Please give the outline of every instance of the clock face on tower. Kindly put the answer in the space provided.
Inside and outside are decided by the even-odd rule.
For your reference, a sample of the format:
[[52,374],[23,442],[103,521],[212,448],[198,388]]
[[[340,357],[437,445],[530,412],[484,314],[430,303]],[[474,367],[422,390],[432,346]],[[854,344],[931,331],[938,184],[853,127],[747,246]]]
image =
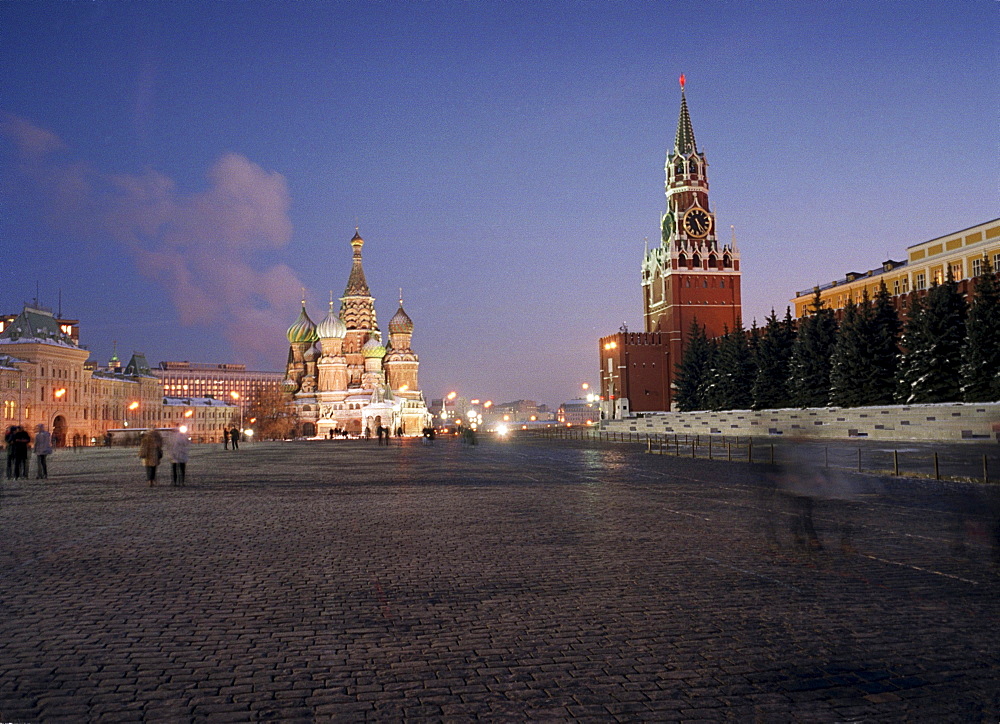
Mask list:
[[685,213],[683,220],[683,227],[689,236],[700,238],[707,236],[711,232],[712,223],[711,216],[704,210],[700,208],[694,208]]

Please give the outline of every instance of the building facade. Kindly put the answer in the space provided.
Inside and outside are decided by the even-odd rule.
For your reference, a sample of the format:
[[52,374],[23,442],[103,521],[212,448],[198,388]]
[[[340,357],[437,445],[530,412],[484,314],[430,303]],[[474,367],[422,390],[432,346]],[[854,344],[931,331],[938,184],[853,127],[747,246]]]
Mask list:
[[666,154],[665,171],[666,209],[660,220],[660,243],[646,252],[642,265],[644,333],[630,333],[625,330],[600,339],[602,416],[611,419],[635,412],[671,410],[675,367],[680,362],[692,323],[704,327],[708,337],[718,337],[741,324],[741,282],[740,255],[733,233],[728,244],[719,239],[714,211],[710,205],[707,157],[697,146],[686,100],[684,76],[681,76],[681,104],[673,148]]
[[0,395],[5,426],[20,424],[33,434],[39,423],[51,431],[55,445],[87,445],[102,441],[107,430],[125,427],[147,427],[160,424],[163,417],[162,390],[158,380],[150,374],[144,356],[136,353],[125,368],[117,371],[99,370],[88,360],[89,352],[80,346],[76,322],[58,318],[49,309],[26,305],[20,315],[9,315],[0,334]]
[[185,361],[161,361],[157,368],[152,369],[152,374],[161,381],[164,395],[168,397],[185,398],[211,398],[240,406],[245,416],[255,393],[259,390],[279,390],[285,376],[282,372],[255,371],[247,370],[246,365],[227,363],[218,364],[196,363]]
[[377,323],[374,301],[366,281],[362,260],[363,239],[357,232],[351,240],[352,265],[339,312],[335,312],[332,297],[326,317],[317,325],[310,319],[303,300],[299,316],[287,331],[289,345],[288,360],[282,390],[292,396],[306,435],[326,436],[337,430],[356,435],[373,432],[379,426],[408,435],[417,435],[432,422],[418,381],[419,359],[411,347],[414,324],[403,308],[401,298],[398,310],[389,322],[389,343],[385,343]]
[[926,291],[931,285],[944,281],[950,273],[962,292],[967,294],[972,290],[967,281],[980,275],[984,267],[984,260],[988,260],[994,270],[1000,268],[1000,219],[995,219],[978,225],[908,247],[905,260],[887,260],[879,267],[863,272],[849,272],[845,277],[808,290],[798,291],[792,301],[795,316],[801,318],[812,304],[817,288],[824,306],[836,310],[843,309],[849,300],[860,302],[866,294],[873,299],[883,282],[896,301],[897,309],[905,315],[909,293]]

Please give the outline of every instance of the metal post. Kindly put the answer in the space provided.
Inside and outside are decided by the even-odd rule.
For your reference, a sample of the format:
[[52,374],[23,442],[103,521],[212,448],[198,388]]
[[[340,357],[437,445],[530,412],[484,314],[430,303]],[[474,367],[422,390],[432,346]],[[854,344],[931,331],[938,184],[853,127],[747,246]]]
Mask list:
[[753,462],[753,454],[752,441],[752,437],[748,437],[748,462],[751,463]]
[[862,451],[860,447],[858,449],[858,473],[862,472]]
[[712,438],[710,435],[708,438],[708,456],[709,460],[713,460],[712,443]]
[[988,459],[986,453],[983,456],[983,476],[985,484],[989,484]]
[[730,463],[732,460],[732,442],[728,440],[727,445],[727,459]]
[[899,476],[898,452],[897,450],[893,450],[894,475],[895,476]]
[[692,458],[696,458],[696,452],[697,438],[696,438],[692,440]]
[[934,470],[935,480],[940,480],[939,464],[938,453],[935,451],[933,455]]

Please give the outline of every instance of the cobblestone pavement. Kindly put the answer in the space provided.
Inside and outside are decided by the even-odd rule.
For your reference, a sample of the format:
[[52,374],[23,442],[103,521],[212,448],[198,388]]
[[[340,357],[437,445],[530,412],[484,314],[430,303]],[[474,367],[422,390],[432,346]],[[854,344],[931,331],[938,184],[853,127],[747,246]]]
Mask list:
[[850,493],[814,500],[818,546],[795,542],[803,511],[794,500],[770,492],[761,471],[742,465],[648,455],[637,447],[542,441],[421,444],[415,440],[389,449],[356,440],[245,445],[237,453],[207,446],[194,448],[186,488],[171,488],[166,464],[156,487],[147,487],[134,450],[59,451],[50,459],[50,480],[4,481],[0,503],[0,721],[172,721],[466,719],[820,721],[997,721],[1000,710],[1000,584],[990,540],[997,517],[996,487],[851,476]]

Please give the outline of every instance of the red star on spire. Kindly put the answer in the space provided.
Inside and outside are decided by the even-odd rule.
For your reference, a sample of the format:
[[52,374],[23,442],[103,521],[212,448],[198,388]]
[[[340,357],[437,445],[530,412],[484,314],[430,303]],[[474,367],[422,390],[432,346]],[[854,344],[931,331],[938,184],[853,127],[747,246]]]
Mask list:
[[686,79],[684,74],[681,74],[679,78],[680,88],[681,86],[682,92],[683,91],[685,87]]

